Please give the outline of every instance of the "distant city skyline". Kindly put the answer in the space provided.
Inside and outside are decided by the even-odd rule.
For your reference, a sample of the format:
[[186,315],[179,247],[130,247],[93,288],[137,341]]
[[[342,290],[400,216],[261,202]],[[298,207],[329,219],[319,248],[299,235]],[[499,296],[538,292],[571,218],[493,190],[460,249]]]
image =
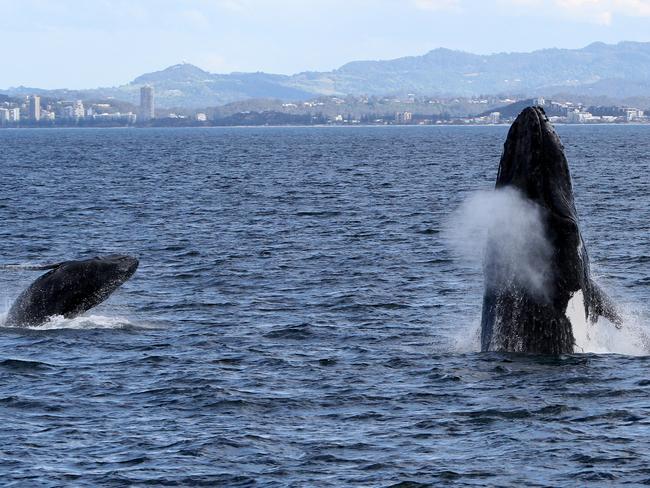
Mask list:
[[4,37],[0,50],[4,67],[0,72],[0,89],[21,85],[45,88],[86,88],[123,85],[139,75],[185,61],[215,73],[238,71],[291,74],[303,71],[328,71],[354,60],[388,59],[422,54],[439,46],[481,54],[509,51],[524,52],[546,48],[581,48],[593,42],[650,41],[650,0],[315,0],[307,2],[296,0],[101,0],[90,2],[71,0],[48,2],[37,0],[0,0]]

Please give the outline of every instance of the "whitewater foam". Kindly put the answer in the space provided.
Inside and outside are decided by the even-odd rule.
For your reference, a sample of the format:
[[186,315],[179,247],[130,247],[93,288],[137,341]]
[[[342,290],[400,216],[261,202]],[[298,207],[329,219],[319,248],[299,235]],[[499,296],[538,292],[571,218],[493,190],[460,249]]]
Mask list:
[[647,331],[638,318],[628,310],[622,310],[623,322],[622,327],[618,328],[610,321],[600,316],[594,324],[585,315],[583,292],[579,290],[573,296],[569,302],[565,313],[571,323],[575,341],[574,352],[579,353],[616,353],[630,355],[645,355],[650,353],[650,339]]
[[[135,323],[125,317],[115,316],[93,315],[86,315],[73,318],[66,318],[59,315],[50,317],[44,324],[38,326],[22,327],[6,327],[9,328],[15,328],[31,330],[57,330],[62,329],[81,330],[104,329],[121,329],[144,328],[150,328],[145,324]],[[0,323],[3,327],[6,317],[6,313],[0,314]]]

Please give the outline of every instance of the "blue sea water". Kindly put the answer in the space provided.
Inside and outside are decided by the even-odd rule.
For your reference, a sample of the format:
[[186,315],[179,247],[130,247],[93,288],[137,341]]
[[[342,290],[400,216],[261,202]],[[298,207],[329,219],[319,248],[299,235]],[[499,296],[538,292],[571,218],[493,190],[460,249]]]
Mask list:
[[[577,486],[650,485],[650,344],[646,340],[650,319],[649,126],[558,127],[566,146],[583,232],[597,278],[625,310],[627,330],[607,337],[606,350],[558,357],[478,353],[477,334],[482,296],[482,269],[458,255],[444,231],[454,222],[454,210],[475,191],[492,188],[507,127],[446,127],[0,130],[0,263],[46,263],[116,252],[140,256],[138,273],[103,304],[77,320],[55,319],[39,329],[0,328],[0,472],[3,486],[261,486],[266,487]],[[39,274],[31,271],[0,271],[0,312],[6,312],[13,299]]]

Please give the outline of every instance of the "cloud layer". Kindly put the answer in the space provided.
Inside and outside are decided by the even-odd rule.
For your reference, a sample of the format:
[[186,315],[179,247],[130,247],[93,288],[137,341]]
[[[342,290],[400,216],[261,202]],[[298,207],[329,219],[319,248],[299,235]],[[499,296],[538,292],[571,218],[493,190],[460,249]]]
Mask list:
[[[545,16],[560,15],[577,22],[589,22],[604,25],[610,25],[616,16],[635,17],[650,17],[650,0],[497,0],[498,4],[507,9],[509,8],[520,14],[538,13]],[[472,0],[465,0],[463,8],[469,8],[473,2]]]

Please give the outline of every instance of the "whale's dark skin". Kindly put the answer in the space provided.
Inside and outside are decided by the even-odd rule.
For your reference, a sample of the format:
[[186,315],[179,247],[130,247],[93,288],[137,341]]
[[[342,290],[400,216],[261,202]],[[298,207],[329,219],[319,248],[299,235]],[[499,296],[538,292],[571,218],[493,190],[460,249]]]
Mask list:
[[36,280],[16,299],[8,313],[5,323],[6,326],[39,326],[46,322],[49,317],[57,315],[73,318],[87,311],[107,299],[113,292],[133,275],[139,263],[136,258],[123,255],[108,255],[84,260],[64,262],[42,268],[50,270]]
[[610,300],[591,278],[589,259],[580,231],[569,169],[563,145],[541,107],[530,107],[523,110],[510,128],[501,158],[496,185],[497,189],[510,187],[519,191],[522,196],[535,203],[540,210],[544,233],[550,246],[550,252],[544,257],[547,271],[544,292],[535,292],[517,280],[499,258],[495,243],[488,242],[485,261],[485,289],[482,314],[481,351],[502,351],[547,354],[562,354],[574,352],[574,337],[570,321],[566,315],[567,304],[575,293],[582,289],[586,317],[594,323],[601,314],[620,327],[621,320]]

